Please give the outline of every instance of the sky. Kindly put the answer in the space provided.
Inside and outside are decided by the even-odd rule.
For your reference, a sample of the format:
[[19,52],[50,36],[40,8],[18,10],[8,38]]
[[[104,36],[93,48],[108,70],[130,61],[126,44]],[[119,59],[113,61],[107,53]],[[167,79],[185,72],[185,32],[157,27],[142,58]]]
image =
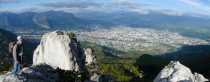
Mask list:
[[2,12],[6,11],[15,12],[19,12],[34,11],[39,12],[51,10],[57,10],[69,12],[78,12],[93,11],[104,12],[123,11],[127,11],[136,12],[142,14],[147,14],[153,12],[157,12],[172,15],[192,14],[193,15],[201,15],[210,16],[210,0],[0,0],[0,11]]

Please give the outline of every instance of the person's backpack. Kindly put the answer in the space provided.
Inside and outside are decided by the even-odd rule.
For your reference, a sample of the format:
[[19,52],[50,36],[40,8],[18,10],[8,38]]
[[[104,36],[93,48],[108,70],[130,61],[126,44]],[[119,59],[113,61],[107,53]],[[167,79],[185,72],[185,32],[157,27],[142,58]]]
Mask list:
[[13,41],[9,43],[9,54],[12,54],[13,52],[13,47],[15,46],[16,42],[17,41]]

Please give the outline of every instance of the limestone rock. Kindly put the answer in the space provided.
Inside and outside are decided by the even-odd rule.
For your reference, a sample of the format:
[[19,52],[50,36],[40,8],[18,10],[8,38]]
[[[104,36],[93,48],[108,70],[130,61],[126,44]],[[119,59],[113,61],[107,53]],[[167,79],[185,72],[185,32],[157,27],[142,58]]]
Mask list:
[[46,64],[51,66],[54,68],[59,68],[63,70],[67,70],[78,71],[82,68],[84,59],[85,59],[81,49],[80,48],[79,44],[76,39],[74,39],[70,38],[67,32],[66,32],[54,31],[56,32],[51,32],[44,35],[43,36],[40,43],[36,49],[34,53],[33,60],[33,65],[35,65]]
[[154,82],[205,82],[209,80],[205,78],[203,78],[205,77],[200,74],[196,74],[198,73],[193,74],[189,68],[183,65],[179,62],[178,61],[174,62],[173,61],[162,70],[161,71],[155,79]]
[[99,82],[100,74],[98,74],[99,67],[96,61],[96,56],[93,55],[93,52],[91,48],[85,48],[87,49],[83,49],[85,56],[85,60],[86,64],[85,64],[87,69],[89,73],[90,78],[89,79],[87,82]]
[[194,73],[194,80],[195,78],[194,82],[195,82],[208,81],[208,79],[206,79],[203,75],[196,73]]
[[93,52],[91,48],[86,48],[85,50],[84,48],[85,59],[86,65],[89,65],[96,62],[96,57],[92,55]]

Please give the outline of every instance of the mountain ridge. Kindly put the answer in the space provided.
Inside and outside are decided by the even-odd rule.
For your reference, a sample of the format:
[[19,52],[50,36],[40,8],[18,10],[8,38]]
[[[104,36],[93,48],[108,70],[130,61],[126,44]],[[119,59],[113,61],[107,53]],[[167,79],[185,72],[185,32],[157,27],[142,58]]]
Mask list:
[[177,26],[178,27],[201,27],[210,28],[208,24],[205,22],[210,22],[210,19],[202,17],[198,17],[187,15],[176,16],[172,15],[167,15],[159,13],[140,14],[135,12],[123,12],[103,13],[96,12],[78,13],[73,13],[61,11],[56,11],[50,10],[52,11],[38,12],[29,12],[31,11],[19,13],[5,12],[0,12],[0,18],[1,16],[0,22],[0,26],[3,28],[10,27],[29,28],[29,27],[38,28],[38,27],[42,29],[47,27],[48,29],[50,28],[65,29],[69,28],[78,27],[83,28],[81,27],[100,26],[105,27],[123,25],[123,26],[140,27],[153,28],[157,28],[161,29],[167,27],[174,28],[173,25]]
[[[53,11],[49,11],[47,12],[40,12],[42,13],[32,12],[16,13],[12,13],[8,12],[0,13],[0,26],[3,28],[8,28],[13,29],[11,28],[22,29],[42,29],[56,28],[60,26],[62,27],[68,28],[70,26],[77,26],[85,24],[78,18],[73,15],[74,14],[69,13]],[[47,28],[46,27],[47,25]]]

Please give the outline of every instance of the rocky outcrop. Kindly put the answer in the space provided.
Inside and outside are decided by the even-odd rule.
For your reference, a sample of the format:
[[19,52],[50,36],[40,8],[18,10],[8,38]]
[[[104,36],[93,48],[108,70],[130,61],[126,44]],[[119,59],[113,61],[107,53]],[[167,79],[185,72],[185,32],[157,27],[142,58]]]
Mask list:
[[[90,74],[86,74],[90,77],[88,80],[89,81],[96,81],[99,76],[98,72],[97,74],[98,68],[98,67],[96,63],[96,57],[92,55],[93,52],[91,48],[83,48],[85,49],[80,48],[80,44],[77,40],[73,33],[62,32],[60,31],[56,31],[54,32],[48,33],[44,35],[43,36],[40,43],[34,53],[33,60],[33,64],[34,66],[42,64],[46,64],[54,68],[54,69],[58,68],[62,70],[71,71],[77,71],[75,72],[85,71],[89,73]],[[64,72],[63,74],[65,74]]]
[[90,48],[84,48],[83,51],[84,49],[85,59],[85,64],[87,69],[89,73],[89,78],[90,76],[89,80],[86,80],[86,82],[99,82],[99,80],[101,77],[101,75],[97,72],[99,71],[99,67],[96,61],[96,56],[93,55],[93,50]]
[[23,68],[20,74],[18,75],[14,75],[9,73],[4,75],[0,76],[1,80],[0,78],[0,82],[54,82],[58,81],[58,75],[57,71],[56,73],[54,69],[47,65],[38,65],[40,66],[35,66]]
[[70,35],[66,32],[55,31],[55,32],[48,33],[44,35],[43,36],[40,43],[36,49],[34,53],[33,60],[33,65],[35,65],[46,64],[51,66],[54,68],[59,68],[63,70],[67,70],[78,71],[84,66],[84,61],[85,57],[82,51],[82,48],[81,50],[78,42],[77,42],[76,38],[72,38],[68,36]]
[[96,57],[92,54],[93,52],[91,48],[86,48],[85,50],[84,48],[85,59],[86,65],[89,65],[96,62]]
[[181,64],[181,63],[177,61],[173,61],[163,69],[161,71],[155,79],[154,82],[205,82],[209,80],[207,79],[203,76],[201,74],[195,73],[193,74],[189,68]]

